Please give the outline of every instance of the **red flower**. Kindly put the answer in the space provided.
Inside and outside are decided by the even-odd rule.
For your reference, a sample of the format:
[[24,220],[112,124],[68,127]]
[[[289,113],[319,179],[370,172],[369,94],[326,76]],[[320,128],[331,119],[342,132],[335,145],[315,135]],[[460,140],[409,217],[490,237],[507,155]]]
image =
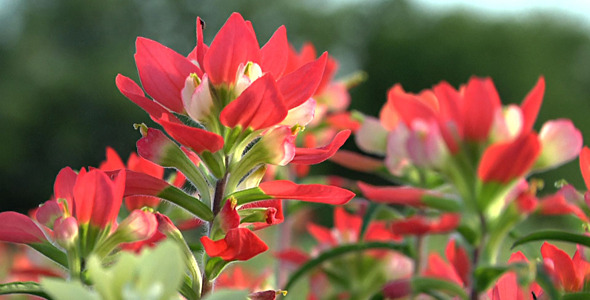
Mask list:
[[205,236],[201,238],[201,242],[203,245],[207,254],[212,257],[221,257],[224,261],[247,260],[269,249],[268,246],[250,230],[246,228],[233,228],[235,229],[230,229],[222,240],[213,241],[208,237]]
[[[513,271],[506,273],[499,278],[496,284],[490,292],[492,300],[523,300],[530,299],[532,294],[539,295],[542,291],[538,284],[534,283],[526,288],[521,287],[518,282],[516,274]],[[519,252],[512,254],[508,262],[508,263],[527,262],[528,264],[528,259],[519,251]]]
[[565,252],[553,245],[546,242],[541,246],[541,251],[546,269],[552,276],[555,282],[555,284],[567,292],[574,292],[582,290],[590,275],[590,263],[584,260],[584,258],[578,249],[572,258]]
[[429,277],[434,277],[453,282],[461,286],[468,286],[471,269],[471,264],[466,252],[462,247],[458,247],[452,238],[447,245],[445,252],[448,262],[446,262],[436,253],[429,254],[427,268],[424,270],[423,275]]
[[484,182],[494,181],[499,183],[506,184],[518,178],[527,174],[530,170],[541,151],[539,140],[535,133],[530,133],[521,136],[512,141],[493,145],[486,149],[481,159],[478,169],[478,176]]

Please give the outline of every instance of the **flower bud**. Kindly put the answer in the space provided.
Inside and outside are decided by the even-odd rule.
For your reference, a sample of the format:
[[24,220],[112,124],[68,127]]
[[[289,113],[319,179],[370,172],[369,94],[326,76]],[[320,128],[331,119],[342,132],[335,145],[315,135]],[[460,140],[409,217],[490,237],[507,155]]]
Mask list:
[[544,170],[557,167],[575,158],[580,152],[582,148],[582,136],[580,132],[573,124],[570,120],[561,119],[561,120],[548,121],[543,126],[539,134],[539,139],[541,143],[541,153],[534,166],[534,170]]
[[40,223],[51,228],[54,224],[55,220],[64,215],[64,211],[61,205],[57,201],[51,200],[46,202],[36,211],[35,216],[36,220]]
[[188,76],[185,82],[185,85],[181,92],[183,103],[187,113],[191,118],[197,121],[202,122],[209,116],[214,105],[213,99],[209,87],[209,81],[207,75],[203,75],[202,81],[193,73]]
[[66,249],[71,249],[75,247],[78,236],[78,225],[77,220],[73,217],[69,217],[65,218],[60,218],[55,221],[54,228],[54,235],[56,240],[59,245]]
[[134,241],[144,240],[152,236],[155,232],[157,228],[158,224],[153,214],[145,211],[139,210],[135,210],[120,223],[116,231],[123,233],[125,236],[125,240],[129,242]]

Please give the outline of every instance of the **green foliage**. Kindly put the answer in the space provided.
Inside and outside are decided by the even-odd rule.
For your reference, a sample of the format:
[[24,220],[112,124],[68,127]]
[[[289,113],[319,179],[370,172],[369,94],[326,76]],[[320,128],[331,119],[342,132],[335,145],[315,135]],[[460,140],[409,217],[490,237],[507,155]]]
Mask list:
[[41,281],[42,288],[55,300],[78,299],[127,300],[134,299],[149,299],[158,300],[179,299],[178,290],[184,277],[184,264],[181,251],[174,241],[165,241],[153,250],[146,250],[139,256],[124,252],[119,255],[118,260],[112,266],[105,268],[96,256],[91,256],[87,263],[89,278],[93,284],[94,290],[90,289],[78,281],[65,281],[61,279],[46,278]]

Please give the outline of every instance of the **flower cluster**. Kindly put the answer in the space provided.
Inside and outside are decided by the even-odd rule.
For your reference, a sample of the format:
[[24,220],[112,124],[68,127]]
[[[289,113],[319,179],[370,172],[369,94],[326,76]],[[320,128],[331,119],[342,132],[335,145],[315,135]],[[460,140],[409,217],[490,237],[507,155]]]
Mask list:
[[[234,12],[209,44],[203,40],[204,22],[197,17],[196,46],[186,57],[155,41],[137,38],[135,59],[142,87],[125,75],[116,75],[116,85],[122,94],[147,112],[158,128],[135,124],[141,135],[126,164],[112,147],[106,149],[106,160],[97,167],[63,168],[56,177],[52,198],[29,213],[0,212],[0,241],[26,245],[58,264],[54,267],[28,260],[20,249],[0,244],[0,279],[0,294],[23,293],[55,299],[237,299],[272,300],[292,293],[311,299],[390,299],[430,296],[439,299],[557,299],[564,295],[577,299],[589,296],[590,265],[583,246],[589,246],[590,192],[581,192],[563,180],[556,191],[540,197],[545,183],[529,176],[567,163],[579,155],[582,177],[590,190],[590,149],[583,146],[581,133],[567,118],[546,122],[538,132],[533,129],[544,97],[545,81],[542,76],[520,104],[503,105],[491,79],[474,77],[457,89],[444,81],[417,94],[406,92],[399,83],[391,88],[378,118],[347,111],[350,99],[347,89],[364,80],[362,73],[338,81],[333,78],[339,63],[307,42],[298,53],[287,39],[285,27],[279,27],[261,48],[251,23]],[[373,175],[360,182],[328,174],[323,184],[308,177],[309,166],[329,159],[353,170],[379,176],[389,185],[380,185]],[[578,231],[521,229],[518,225],[539,216],[561,216],[576,224]],[[354,131],[357,146],[371,156],[340,149]],[[334,207],[332,217],[314,218],[312,207]],[[546,240],[569,242],[577,245],[573,256]],[[271,249],[277,269],[264,264],[263,252]],[[545,241],[539,250],[529,245],[532,241]],[[299,283],[308,274],[307,288]],[[248,260],[251,267],[233,263]]]

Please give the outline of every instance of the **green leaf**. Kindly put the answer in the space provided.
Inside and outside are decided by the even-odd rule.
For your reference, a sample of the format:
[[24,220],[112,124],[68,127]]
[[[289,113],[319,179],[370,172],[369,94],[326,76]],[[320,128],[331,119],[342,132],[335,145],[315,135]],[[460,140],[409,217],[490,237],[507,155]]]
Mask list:
[[182,283],[185,269],[184,266],[183,254],[176,243],[172,241],[165,241],[151,252],[141,258],[139,267],[137,268],[138,278],[136,285],[136,290],[141,291],[155,290],[156,285],[164,290],[158,290],[159,295],[158,299],[168,299],[176,294]]
[[249,294],[248,291],[244,290],[218,290],[203,298],[203,300],[225,300],[229,299],[242,300],[246,300]]
[[516,240],[512,246],[512,248],[530,242],[537,241],[554,240],[574,243],[583,245],[590,248],[590,237],[580,234],[554,230],[546,230],[533,233]]
[[210,208],[205,204],[198,199],[187,194],[181,190],[173,186],[169,186],[160,192],[157,196],[166,200],[170,202],[178,205],[183,208],[192,213],[196,216],[206,221],[213,221],[214,216]]
[[27,294],[34,295],[42,297],[48,297],[41,286],[36,282],[10,282],[8,283],[0,284],[0,295],[13,294]]
[[445,280],[433,278],[425,277],[416,277],[412,279],[412,287],[415,292],[422,293],[430,293],[430,291],[443,291],[447,293],[452,295],[457,296],[462,299],[467,300],[468,296],[464,289],[456,284],[452,282]]
[[322,253],[318,256],[308,261],[304,264],[295,272],[291,276],[285,286],[284,290],[288,290],[305,274],[321,264],[327,261],[345,254],[356,252],[360,252],[373,249],[385,249],[392,250],[408,254],[410,250],[406,244],[382,242],[368,242],[362,243],[341,246],[330,249]]
[[359,240],[363,240],[365,234],[372,219],[376,216],[379,205],[373,202],[369,202],[369,206],[366,213],[365,214],[362,221],[362,226],[359,235]]
[[51,278],[43,278],[41,281],[41,285],[43,288],[52,299],[59,300],[81,299],[94,300],[101,300],[101,297],[96,293],[90,290],[78,281],[72,281],[68,282],[63,279]]
[[62,251],[48,242],[44,243],[35,243],[29,244],[29,246],[62,266],[67,268],[68,262],[67,255]]
[[233,197],[237,199],[238,205],[242,205],[251,202],[259,200],[271,199],[273,197],[271,197],[267,195],[258,187],[254,187],[252,188],[251,188],[235,192],[231,194],[227,197],[225,198]]
[[205,272],[207,280],[211,281],[215,280],[230,262],[224,260],[219,257],[213,257],[208,260],[205,268]]

